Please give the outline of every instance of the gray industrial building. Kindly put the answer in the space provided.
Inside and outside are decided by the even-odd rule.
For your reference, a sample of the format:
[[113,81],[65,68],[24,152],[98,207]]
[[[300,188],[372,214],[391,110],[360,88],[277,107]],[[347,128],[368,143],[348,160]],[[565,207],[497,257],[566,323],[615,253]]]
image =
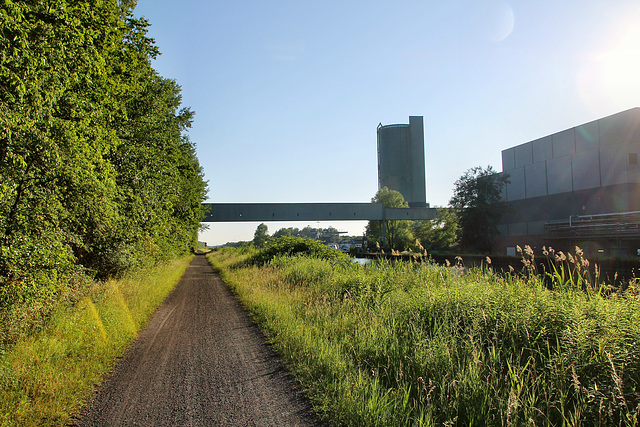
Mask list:
[[640,108],[635,108],[513,147],[502,151],[502,173],[508,174],[510,182],[504,189],[503,199],[506,203],[506,210],[494,248],[498,252],[514,253],[516,245],[528,244],[534,247],[551,246],[560,250],[568,250],[578,245],[592,254],[597,253],[616,256],[635,255],[640,246]]
[[386,187],[400,192],[411,208],[420,208],[427,207],[426,198],[426,174],[424,148],[424,129],[422,116],[409,116],[409,124],[378,125],[377,134],[378,169],[379,189]]

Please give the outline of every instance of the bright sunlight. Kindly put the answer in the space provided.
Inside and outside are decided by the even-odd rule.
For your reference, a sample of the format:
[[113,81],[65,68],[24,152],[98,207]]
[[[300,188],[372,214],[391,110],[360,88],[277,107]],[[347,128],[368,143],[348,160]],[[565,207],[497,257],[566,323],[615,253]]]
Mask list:
[[585,64],[579,76],[578,82],[582,97],[589,107],[597,111],[610,105],[623,103],[634,107],[640,98],[640,85],[639,81],[640,71],[640,24],[635,24],[626,28],[619,39],[609,50],[596,54]]

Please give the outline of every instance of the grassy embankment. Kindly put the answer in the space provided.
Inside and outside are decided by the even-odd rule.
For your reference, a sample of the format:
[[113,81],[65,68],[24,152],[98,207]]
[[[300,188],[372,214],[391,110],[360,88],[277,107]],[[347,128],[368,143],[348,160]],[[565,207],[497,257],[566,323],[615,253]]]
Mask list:
[[74,304],[62,303],[52,310],[53,314],[42,329],[31,336],[21,338],[0,356],[0,426],[29,425],[66,425],[78,412],[104,374],[112,368],[116,360],[128,348],[155,310],[180,279],[192,257],[186,257],[150,270],[140,270],[120,280],[111,280],[105,283],[96,283],[83,291],[81,299]]
[[332,425],[375,426],[450,425],[637,425],[640,417],[640,299],[633,285],[623,293],[604,294],[605,287],[594,288],[586,283],[587,277],[569,276],[561,270],[555,270],[556,290],[549,291],[535,275],[526,280],[515,274],[499,277],[486,268],[462,272],[426,263],[386,262],[362,266],[346,260],[282,256],[263,263],[269,256],[256,258],[255,253],[224,249],[208,256],[265,331],[308,393],[322,419]]

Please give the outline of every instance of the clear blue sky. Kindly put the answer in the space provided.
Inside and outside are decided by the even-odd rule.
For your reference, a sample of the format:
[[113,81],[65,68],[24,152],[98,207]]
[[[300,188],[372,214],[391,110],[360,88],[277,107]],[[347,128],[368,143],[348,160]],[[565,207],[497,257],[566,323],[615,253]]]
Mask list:
[[[376,125],[408,122],[409,115],[424,116],[428,201],[432,206],[447,205],[456,180],[470,167],[491,165],[501,171],[501,150],[640,105],[640,1],[634,0],[518,0],[416,1],[194,0],[139,0],[134,14],[151,20],[150,31],[163,55],[153,64],[162,76],[176,79],[183,89],[183,104],[197,113],[189,137],[196,143],[198,156],[210,186],[210,202],[369,202],[377,190]],[[211,244],[252,239],[257,223],[212,224],[199,238]],[[319,223],[361,235],[365,223]],[[267,223],[271,233],[284,226],[319,225],[315,223]]]

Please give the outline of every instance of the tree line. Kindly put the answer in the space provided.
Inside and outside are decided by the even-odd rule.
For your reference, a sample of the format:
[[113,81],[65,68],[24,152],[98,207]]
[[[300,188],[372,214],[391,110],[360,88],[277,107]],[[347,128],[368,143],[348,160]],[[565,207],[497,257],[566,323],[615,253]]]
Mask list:
[[121,274],[150,260],[175,256],[195,248],[207,186],[192,143],[186,134],[195,113],[181,106],[181,88],[175,81],[159,76],[150,63],[160,52],[147,33],[149,21],[133,16],[135,0],[83,1],[35,0],[31,1],[4,1],[0,7],[0,225],[0,305],[53,293],[72,276],[80,274],[100,279]]
[[[350,240],[356,238],[353,236],[347,236],[345,232],[341,232],[334,227],[320,228],[315,228],[308,226],[301,229],[294,227],[287,227],[281,228],[274,232],[273,235],[269,235],[267,225],[261,222],[257,227],[254,233],[254,239],[250,242],[239,242],[234,246],[245,245],[252,245],[257,248],[261,248],[267,245],[270,241],[284,237],[296,237],[316,240],[328,244],[337,244],[344,240]],[[226,244],[229,246],[234,244]]]
[[[493,238],[498,234],[498,227],[505,208],[501,200],[502,189],[508,181],[508,175],[498,173],[489,165],[487,168],[474,167],[466,171],[455,183],[454,193],[449,202],[449,207],[438,208],[438,217],[432,220],[410,221],[369,221],[365,232],[370,242],[383,249],[402,251],[408,249],[417,249],[418,244],[429,251],[440,251],[444,252],[458,250],[481,253],[490,252]],[[386,188],[381,188],[371,202],[381,203],[390,208],[409,208],[400,192]]]

